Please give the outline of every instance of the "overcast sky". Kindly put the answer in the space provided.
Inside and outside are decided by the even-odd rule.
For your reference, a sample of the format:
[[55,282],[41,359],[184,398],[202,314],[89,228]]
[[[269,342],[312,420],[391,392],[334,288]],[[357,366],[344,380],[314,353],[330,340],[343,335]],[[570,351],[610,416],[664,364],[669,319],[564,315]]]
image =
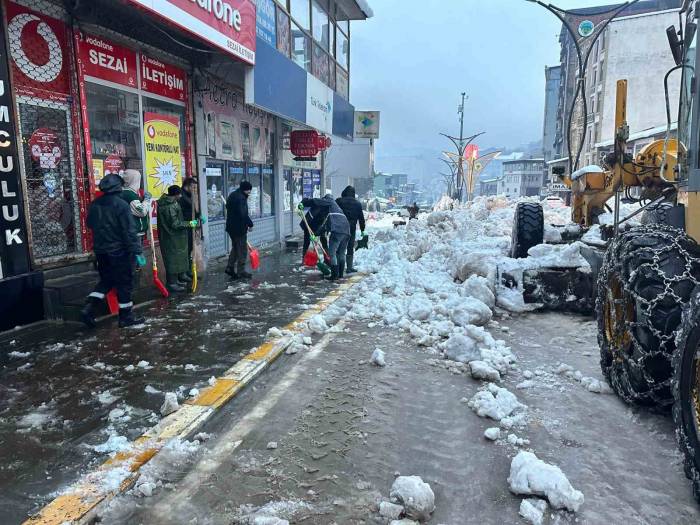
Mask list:
[[[561,25],[553,15],[538,5],[522,0],[369,0],[376,16],[368,21],[353,23],[351,41],[351,101],[356,109],[381,110],[381,138],[377,143],[378,170],[383,170],[381,158],[434,149],[437,155],[447,147],[446,139],[439,137],[438,132],[459,133],[457,110],[461,91],[468,93],[465,116],[465,134],[486,131],[479,146],[515,146],[541,139],[544,101],[544,66],[558,64],[559,54],[558,36]],[[558,0],[557,5],[567,8],[606,4],[587,0]]]

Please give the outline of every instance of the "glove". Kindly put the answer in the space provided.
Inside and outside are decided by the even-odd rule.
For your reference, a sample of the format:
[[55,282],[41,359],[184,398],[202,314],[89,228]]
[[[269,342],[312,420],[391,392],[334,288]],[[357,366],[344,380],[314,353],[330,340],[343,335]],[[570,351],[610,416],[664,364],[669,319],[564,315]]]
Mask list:
[[297,207],[298,210],[303,211],[305,208],[303,204],[304,203],[299,203]]
[[144,195],[143,199],[144,201],[148,201],[152,200],[152,194],[148,192],[147,191]]
[[206,224],[208,219],[207,218],[206,216],[202,216],[199,220],[200,220],[200,224],[202,225]]
[[195,219],[188,222],[189,226],[194,229],[195,228],[198,226],[199,222],[197,219]]
[[362,232],[362,238],[364,238],[368,237],[368,234],[364,232]]
[[137,254],[136,257],[136,262],[139,267],[144,267],[146,264],[146,258],[141,254]]
[[314,243],[316,242],[318,238],[317,238],[315,234],[314,236],[313,233],[310,237],[310,240]]

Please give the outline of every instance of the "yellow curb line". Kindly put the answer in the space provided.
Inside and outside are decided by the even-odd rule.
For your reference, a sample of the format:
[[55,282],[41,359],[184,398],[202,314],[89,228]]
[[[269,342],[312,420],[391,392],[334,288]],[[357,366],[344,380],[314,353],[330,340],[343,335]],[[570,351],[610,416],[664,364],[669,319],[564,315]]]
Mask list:
[[[99,504],[109,500],[129,488],[138,478],[140,468],[153,458],[171,438],[184,438],[197,430],[220,408],[228,402],[282,354],[291,342],[291,337],[282,337],[265,342],[244,357],[195,398],[186,401],[178,411],[166,417],[133,442],[131,451],[119,453],[105,462],[93,473],[75,484],[70,491],[54,499],[35,515],[26,520],[22,525],[60,525],[79,523],[90,515]],[[292,332],[300,332],[305,322],[328,307],[365,276],[355,274],[283,328]],[[97,474],[114,468],[123,468],[129,471],[116,491],[106,492],[100,487]]]

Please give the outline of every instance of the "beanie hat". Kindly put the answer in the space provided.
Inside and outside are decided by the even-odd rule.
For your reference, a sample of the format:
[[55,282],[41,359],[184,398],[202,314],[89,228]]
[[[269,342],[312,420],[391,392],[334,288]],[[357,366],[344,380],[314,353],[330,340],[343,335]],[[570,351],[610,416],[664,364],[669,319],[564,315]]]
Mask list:
[[252,189],[252,184],[248,181],[241,181],[240,186],[241,191],[251,191]]
[[181,189],[178,185],[174,185],[169,187],[167,192],[168,196],[176,196],[181,195]]

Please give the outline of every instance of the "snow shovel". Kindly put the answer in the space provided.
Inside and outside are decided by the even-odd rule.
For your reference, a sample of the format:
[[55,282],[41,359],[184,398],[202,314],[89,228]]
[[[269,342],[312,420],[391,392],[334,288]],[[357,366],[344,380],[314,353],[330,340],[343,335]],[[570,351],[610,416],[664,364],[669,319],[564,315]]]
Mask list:
[[[155,285],[162,295],[165,298],[169,297],[169,292],[158,276],[157,259],[155,250],[155,246],[153,230],[151,218],[152,218],[152,213],[150,213],[148,219],[148,224],[149,228],[148,231],[149,241],[151,246],[152,256],[152,272],[154,285]],[[152,208],[154,205],[152,203]]]
[[116,293],[116,289],[112,288],[106,295],[106,300],[110,314],[114,315],[119,312],[119,308],[118,299]]
[[[313,250],[316,256],[316,263],[315,265],[324,276],[331,275],[331,270],[328,264],[323,261],[322,255],[328,256],[322,246],[320,247],[321,255],[319,252],[319,246],[320,242],[311,229],[302,210],[298,208],[297,213],[302,219],[306,227],[311,239],[311,243],[313,247]],[[305,264],[307,260],[308,251],[304,258]],[[309,262],[311,262],[311,257],[309,257]]]
[[247,243],[251,268],[256,271],[259,267],[260,263],[259,253],[257,249],[256,249],[249,242]]

